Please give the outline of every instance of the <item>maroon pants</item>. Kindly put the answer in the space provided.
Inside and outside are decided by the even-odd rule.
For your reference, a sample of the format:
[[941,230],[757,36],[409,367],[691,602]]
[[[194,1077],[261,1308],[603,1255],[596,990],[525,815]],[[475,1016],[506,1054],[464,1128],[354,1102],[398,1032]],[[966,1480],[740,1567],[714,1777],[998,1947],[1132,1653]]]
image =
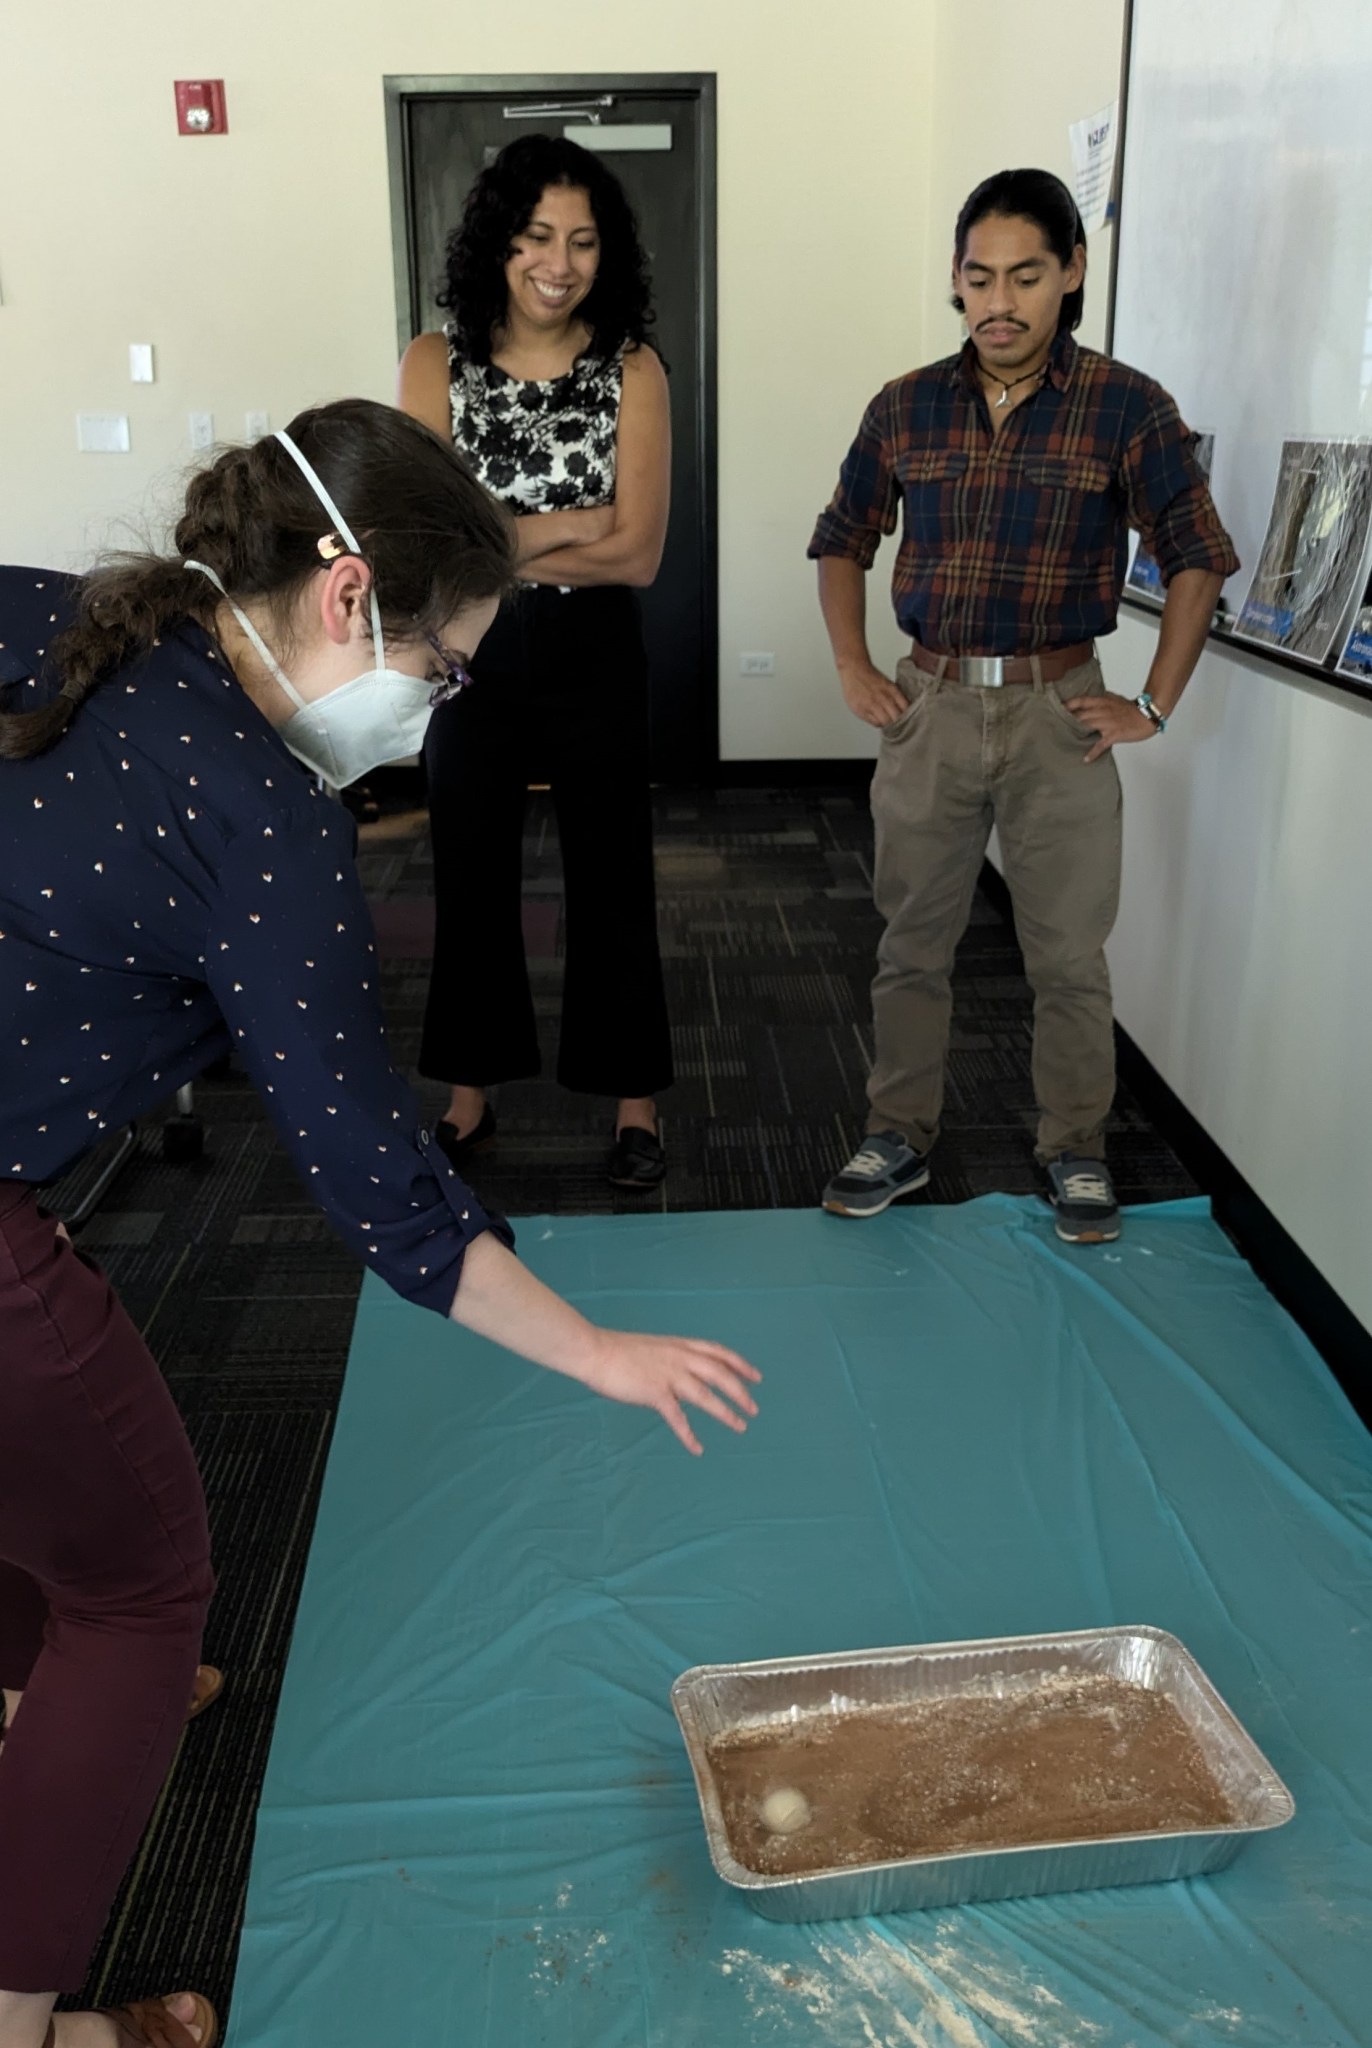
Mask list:
[[192,1690],[212,1578],[202,1490],[179,1416],[153,1358],[103,1276],[66,1242],[27,1186],[0,1181],[0,1685],[25,1695],[0,1755],[0,1989],[32,1993],[77,1989],[176,1751]]

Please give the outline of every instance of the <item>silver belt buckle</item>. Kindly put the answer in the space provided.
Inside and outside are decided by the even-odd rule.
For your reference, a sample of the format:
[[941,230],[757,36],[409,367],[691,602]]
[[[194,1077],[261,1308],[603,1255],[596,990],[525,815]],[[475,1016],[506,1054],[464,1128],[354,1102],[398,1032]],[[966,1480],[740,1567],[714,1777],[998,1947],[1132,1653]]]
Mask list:
[[963,659],[960,665],[960,678],[964,684],[981,688],[1001,688],[1004,683],[1004,661],[1002,657],[970,657]]

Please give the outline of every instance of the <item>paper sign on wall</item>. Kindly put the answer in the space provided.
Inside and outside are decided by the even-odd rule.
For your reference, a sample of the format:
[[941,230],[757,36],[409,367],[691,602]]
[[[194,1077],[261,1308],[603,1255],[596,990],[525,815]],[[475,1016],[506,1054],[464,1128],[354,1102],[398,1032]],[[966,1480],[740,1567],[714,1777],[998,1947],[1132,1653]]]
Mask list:
[[1075,196],[1084,227],[1088,234],[1103,228],[1113,211],[1114,178],[1118,129],[1118,99],[1092,116],[1068,126],[1073,167]]

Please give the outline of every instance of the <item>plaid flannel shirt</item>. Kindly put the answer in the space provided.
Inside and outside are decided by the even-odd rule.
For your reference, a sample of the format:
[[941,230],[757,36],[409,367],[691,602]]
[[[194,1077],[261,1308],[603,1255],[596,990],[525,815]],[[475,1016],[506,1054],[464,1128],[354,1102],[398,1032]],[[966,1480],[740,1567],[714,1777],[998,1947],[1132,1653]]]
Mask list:
[[960,354],[887,384],[869,406],[808,549],[809,557],[839,556],[871,568],[881,537],[892,532],[903,507],[903,533],[893,575],[893,600],[901,629],[933,652],[1012,656],[1085,642],[1114,630],[1127,565],[1129,528],[1137,528],[1167,583],[1181,569],[1201,568],[1229,576],[1240,564],[1193,453],[1194,441],[1169,395],[1154,381],[1104,355],[1080,347],[1064,332],[1055,342],[1045,380],[994,435],[970,341]]

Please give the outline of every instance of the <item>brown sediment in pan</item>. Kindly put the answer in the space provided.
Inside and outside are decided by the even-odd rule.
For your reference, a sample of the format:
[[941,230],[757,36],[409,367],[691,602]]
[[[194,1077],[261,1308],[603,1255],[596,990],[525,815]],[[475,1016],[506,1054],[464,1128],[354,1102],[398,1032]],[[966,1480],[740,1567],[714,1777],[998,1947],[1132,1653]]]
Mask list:
[[[734,1857],[746,1869],[765,1875],[797,1874],[920,1856],[1141,1833],[1196,1830],[1233,1825],[1234,1816],[1184,1719],[1170,1701],[1145,1687],[1105,1675],[1063,1672],[1000,1696],[974,1693],[888,1707],[866,1706],[818,1713],[791,1724],[732,1730],[714,1739],[708,1752]],[[811,1807],[810,1823],[793,1834],[772,1834],[760,1819],[763,1800],[783,1787],[801,1792]]]

